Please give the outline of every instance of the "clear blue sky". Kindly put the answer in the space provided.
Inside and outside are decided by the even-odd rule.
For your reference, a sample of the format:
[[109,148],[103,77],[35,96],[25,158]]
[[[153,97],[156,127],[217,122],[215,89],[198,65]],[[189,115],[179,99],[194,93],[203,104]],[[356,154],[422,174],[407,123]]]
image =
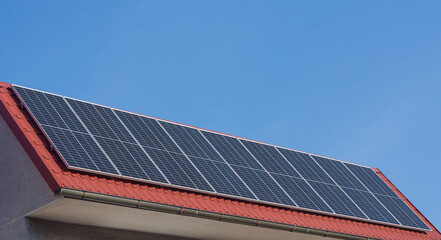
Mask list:
[[404,193],[434,225],[441,229],[441,93],[441,1],[169,1],[165,2],[139,1],[4,1],[0,2],[0,80],[153,116],[378,168]]

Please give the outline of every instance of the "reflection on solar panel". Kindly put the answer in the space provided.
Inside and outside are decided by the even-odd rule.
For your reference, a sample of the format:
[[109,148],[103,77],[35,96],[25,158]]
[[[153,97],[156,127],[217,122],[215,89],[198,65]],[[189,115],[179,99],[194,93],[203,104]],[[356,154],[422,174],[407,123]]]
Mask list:
[[43,131],[68,168],[188,189],[283,206],[370,221],[415,229],[431,230],[394,192],[371,168],[361,166],[301,152],[186,126],[52,94],[14,85],[14,90]]

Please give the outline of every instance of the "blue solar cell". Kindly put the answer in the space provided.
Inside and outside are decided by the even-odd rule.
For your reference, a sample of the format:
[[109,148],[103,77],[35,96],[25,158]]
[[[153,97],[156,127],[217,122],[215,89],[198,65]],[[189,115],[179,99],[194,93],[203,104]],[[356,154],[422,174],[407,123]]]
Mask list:
[[53,127],[42,125],[44,130],[48,135],[56,147],[63,157],[63,158],[70,166],[87,169],[95,171],[100,171],[105,173],[118,174],[118,172],[112,166],[109,161],[103,153],[99,151],[88,151],[91,149],[98,149],[96,143],[92,140],[90,136],[80,133],[74,133],[71,131]]
[[302,208],[321,211],[330,213],[334,213],[326,204],[317,194],[307,183],[304,179],[296,178],[278,174],[274,173],[270,173],[274,178],[288,194],[295,202],[298,206]]
[[358,178],[371,192],[385,195],[393,197],[398,197],[377,174],[370,168],[355,165],[346,163],[344,163],[350,170],[354,175],[358,176]]
[[[129,143],[123,144],[119,141],[100,137],[96,137],[96,139],[108,156],[112,161],[124,177],[125,176],[135,178],[151,180],[150,178],[141,166],[141,164],[145,165],[148,158],[144,153],[141,159],[136,159],[132,154],[138,155],[139,158],[140,152],[131,152],[130,150],[134,151],[139,146],[133,145],[133,147],[128,147]],[[150,169],[155,169],[153,163],[150,163]],[[160,181],[166,183],[165,178]],[[156,168],[156,172],[160,175],[159,171]]]
[[267,171],[281,174],[300,178],[301,177],[287,161],[283,157],[277,150],[275,147],[245,140],[240,140],[251,153],[264,167]]
[[170,183],[174,185],[186,187],[213,192],[214,191],[209,185],[198,171],[194,167],[188,159],[182,154],[156,149],[154,148],[144,147],[145,150],[153,160],[159,167],[170,182]]
[[166,130],[169,134],[180,147],[186,155],[191,156],[207,159],[215,161],[224,162],[220,156],[216,152],[210,144],[202,135],[198,130],[191,128],[187,127],[162,121],[159,122]]
[[377,198],[389,211],[393,212],[393,214],[400,223],[406,226],[412,226],[416,228],[421,228],[425,229],[430,230],[424,222],[399,198],[391,197],[378,194],[374,194]]
[[23,96],[22,99],[30,103],[28,107],[34,115],[37,118],[41,119],[40,123],[55,127],[66,129],[69,129],[53,107],[45,96],[45,94],[37,91],[33,91],[26,89],[22,88],[18,88],[17,91],[21,92]]
[[127,142],[129,143],[136,144],[136,142],[121,122],[110,108],[107,108],[99,106],[94,106],[100,117],[106,124],[111,130],[117,138],[119,140],[123,142]]
[[234,187],[216,166],[215,166],[213,161],[195,157],[190,157],[191,160],[212,185],[216,192],[226,194],[237,196],[240,196],[239,193]]
[[142,146],[164,150],[177,153],[182,153],[173,141],[162,128],[156,120],[150,118],[128,113],[126,112],[115,110],[115,112],[121,120],[138,141]]
[[253,157],[244,147],[239,141],[238,139],[226,136],[205,131],[201,131],[202,133],[208,140],[211,144],[229,164],[263,170],[263,169],[259,164]]
[[96,109],[94,105],[87,103],[71,99],[67,99],[68,103],[72,107],[84,124],[90,131],[92,135],[97,136],[108,138],[115,140],[120,140],[116,135],[112,129],[107,123],[106,119],[103,118]]
[[185,129],[186,131],[195,142],[208,157],[208,159],[219,162],[223,163],[225,162],[221,157],[211,145],[205,138],[199,130],[191,128],[186,127]]
[[43,129],[69,166],[114,174],[119,174],[102,152],[100,151],[98,146],[90,136],[82,134],[86,132],[84,128],[62,97],[24,88],[15,87],[15,89],[26,104]]
[[339,186],[347,187],[356,189],[364,191],[368,191],[367,190],[350,171],[346,168],[342,162],[334,160],[316,156],[312,156],[316,161],[329,175]]
[[363,212],[367,215],[369,219],[379,221],[397,224],[400,224],[396,220],[381,204],[371,193],[357,190],[349,188],[342,188],[358,205]]
[[216,191],[216,192],[235,196],[239,196],[251,198],[255,199],[250,191],[246,187],[233,171],[229,168],[227,164],[204,159],[195,157],[190,157],[191,160],[212,185]]
[[289,205],[292,206],[296,206],[283,191],[276,183],[275,181],[271,179],[267,172],[262,171],[248,168],[245,167],[233,166],[233,168],[235,171],[245,182],[258,198],[259,200],[276,203]]
[[99,171],[107,173],[116,174],[118,174],[117,170],[115,169],[108,159],[100,149],[96,143],[92,138],[90,135],[77,132],[72,132],[77,140],[85,151],[89,157],[92,162],[98,167]]
[[[14,88],[20,97],[29,109],[30,111],[35,117],[40,124],[44,124],[48,125],[49,124],[47,119],[46,118],[51,116],[46,115],[48,114],[47,111],[45,115],[42,111],[45,111],[45,108],[39,108],[40,103],[32,93],[32,97],[28,95],[32,91],[27,89],[19,87],[14,87]],[[38,101],[39,105],[37,107],[37,103]]]
[[247,186],[236,174],[232,169],[231,167],[224,163],[213,161],[216,166],[222,173],[231,183],[238,192],[239,192],[240,196],[251,199],[257,199]]
[[296,151],[281,148],[277,148],[281,153],[302,176],[303,178],[320,182],[326,182],[324,183],[335,184],[328,176],[320,167],[320,166],[316,164],[308,154],[301,153]]
[[57,149],[62,155],[65,161],[69,163],[71,166],[89,169],[96,171],[100,171],[90,158],[86,151],[81,147],[81,145],[72,133],[71,131],[58,128],[52,127],[46,125],[42,125],[44,130],[54,144],[57,148]]
[[186,155],[188,155],[191,160],[211,184],[217,192],[232,195],[246,197],[256,199],[240,179],[224,161],[210,144],[197,129],[187,127],[166,122],[160,121],[161,124]]
[[335,213],[344,215],[367,219],[367,218],[355,204],[351,200],[338,186],[329,184],[321,183],[313,181],[308,181],[309,183],[319,194],[332,209]]
[[48,94],[45,94],[46,98],[48,99],[52,106],[57,112],[60,117],[64,122],[68,128],[69,129],[73,131],[75,131],[83,133],[87,133],[86,129],[83,126],[73,112],[69,107],[65,100],[62,97]]

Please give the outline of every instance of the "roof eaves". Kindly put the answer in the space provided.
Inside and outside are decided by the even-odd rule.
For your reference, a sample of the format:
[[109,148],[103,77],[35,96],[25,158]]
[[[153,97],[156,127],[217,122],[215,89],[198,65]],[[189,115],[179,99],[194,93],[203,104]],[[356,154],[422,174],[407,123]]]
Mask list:
[[67,188],[58,188],[57,194],[64,197],[72,198],[90,201],[122,206],[162,212],[173,214],[177,214],[214,220],[217,221],[223,221],[232,223],[248,225],[292,232],[298,232],[325,237],[332,237],[342,239],[362,240],[375,239],[358,235],[348,234],[337,232],[295,225],[276,222],[253,218],[220,213],[221,212],[202,211],[198,209],[190,208],[179,206],[152,202],[109,195],[90,192]]

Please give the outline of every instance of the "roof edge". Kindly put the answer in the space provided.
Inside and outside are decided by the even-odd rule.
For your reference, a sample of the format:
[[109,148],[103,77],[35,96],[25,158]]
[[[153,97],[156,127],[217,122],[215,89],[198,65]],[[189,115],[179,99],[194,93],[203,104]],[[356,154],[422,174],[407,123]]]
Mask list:
[[11,89],[12,85],[4,82],[0,82],[0,114],[3,118],[21,145],[43,177],[46,181],[50,188],[54,191],[60,186],[55,178],[51,174],[49,169],[44,165],[43,161],[37,161],[39,160],[44,160],[40,158],[40,153],[38,152],[38,148],[44,148],[44,146],[33,146],[38,144],[30,141],[27,135],[35,129],[29,122],[25,117],[19,117],[15,111],[20,108],[17,105],[17,99],[14,99],[15,95],[13,94]]
[[205,211],[196,209],[173,205],[159,203],[130,198],[125,198],[117,196],[80,190],[70,188],[62,187],[57,189],[56,193],[58,196],[96,202],[141,209],[188,216],[233,223],[260,227],[292,232],[296,232],[325,237],[332,237],[341,239],[362,240],[376,240],[373,238],[337,232],[305,227],[297,225],[293,225],[259,219],[239,216],[220,213],[218,212]]
[[418,209],[397,187],[387,178],[385,174],[384,174],[377,168],[372,168],[377,175],[399,196],[412,210],[416,212],[421,219],[425,221],[426,224],[430,225],[430,226],[434,232],[435,231],[440,234],[441,234],[441,233]]

